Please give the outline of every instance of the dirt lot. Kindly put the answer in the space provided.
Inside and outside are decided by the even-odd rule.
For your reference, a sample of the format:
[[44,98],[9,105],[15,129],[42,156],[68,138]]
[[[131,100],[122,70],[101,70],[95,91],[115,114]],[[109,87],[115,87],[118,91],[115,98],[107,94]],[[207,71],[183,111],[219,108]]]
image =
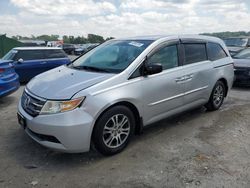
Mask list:
[[61,187],[59,188],[69,187],[179,187],[250,187],[250,89],[236,88],[232,90],[221,110],[214,112],[206,112],[203,108],[197,109],[167,120],[162,121],[144,130],[143,134],[135,137],[125,151],[115,156],[109,157],[104,157],[93,151],[89,153],[79,154],[65,154],[52,151],[41,146],[30,139],[19,126],[16,119],[16,105],[24,87],[21,87],[17,92],[0,100],[0,187]]

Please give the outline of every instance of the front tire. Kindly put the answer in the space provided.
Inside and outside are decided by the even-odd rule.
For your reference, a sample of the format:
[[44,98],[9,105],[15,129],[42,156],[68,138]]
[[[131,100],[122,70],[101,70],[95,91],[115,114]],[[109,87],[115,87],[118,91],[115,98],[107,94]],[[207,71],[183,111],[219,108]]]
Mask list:
[[224,101],[226,90],[225,84],[221,81],[217,81],[214,87],[209,100],[207,104],[204,106],[206,107],[208,111],[214,111],[219,109],[223,103]]
[[96,149],[101,153],[104,155],[112,155],[116,154],[120,152],[126,147],[130,140],[130,139],[134,132],[135,126],[135,119],[130,109],[124,106],[116,106],[103,113],[101,116],[98,120],[95,126],[93,131],[93,135],[92,139]]

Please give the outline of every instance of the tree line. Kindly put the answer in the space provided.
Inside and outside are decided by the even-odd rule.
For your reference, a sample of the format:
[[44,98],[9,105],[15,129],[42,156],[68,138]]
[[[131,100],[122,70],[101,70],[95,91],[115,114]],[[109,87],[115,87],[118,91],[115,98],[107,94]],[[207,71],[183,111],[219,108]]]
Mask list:
[[[87,37],[81,36],[73,36],[63,35],[62,40],[63,38],[64,43],[78,44],[93,43],[102,43],[107,40],[113,39],[113,37],[109,37],[105,39],[104,38],[104,37],[99,35],[93,34],[88,34]],[[239,31],[235,32],[225,31],[227,32],[223,32],[205,33],[200,33],[203,35],[213,36],[221,38],[235,37],[246,36],[250,36],[250,30],[249,32],[243,31]],[[37,36],[31,35],[31,37],[27,37],[18,35],[14,36],[12,36],[13,39],[18,40],[37,40],[52,41],[56,41],[60,39],[60,36],[58,35],[43,35]]]
[[234,32],[227,31],[225,32],[206,33],[202,33],[202,35],[214,36],[217,37],[221,38],[236,37],[241,37],[246,36],[250,37],[250,30],[249,32],[241,31]]
[[[104,38],[104,37],[99,35],[93,34],[88,34],[87,37],[81,36],[76,36],[78,37],[73,36],[63,35],[62,39],[64,42],[65,43],[77,44],[94,43],[102,43],[107,40],[113,39],[113,37],[109,37],[105,39]],[[43,35],[37,36],[31,35],[31,37],[22,36],[18,35],[10,37],[16,40],[35,40],[52,41],[56,41],[60,40],[60,36],[58,35]]]

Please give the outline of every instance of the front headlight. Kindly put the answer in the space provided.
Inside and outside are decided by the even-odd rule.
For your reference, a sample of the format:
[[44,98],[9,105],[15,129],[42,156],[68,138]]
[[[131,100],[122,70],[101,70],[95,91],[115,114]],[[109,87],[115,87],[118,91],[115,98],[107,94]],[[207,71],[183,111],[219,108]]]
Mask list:
[[84,97],[80,97],[82,98],[71,99],[73,100],[57,101],[46,101],[46,102],[41,111],[40,114],[50,114],[64,112],[72,110],[80,106],[80,105],[83,101],[86,98]]

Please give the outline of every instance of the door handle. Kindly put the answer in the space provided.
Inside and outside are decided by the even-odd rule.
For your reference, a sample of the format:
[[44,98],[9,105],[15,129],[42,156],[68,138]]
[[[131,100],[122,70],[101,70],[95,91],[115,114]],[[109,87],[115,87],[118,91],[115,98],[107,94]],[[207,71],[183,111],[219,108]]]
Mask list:
[[181,77],[176,78],[175,80],[177,83],[181,82],[188,81],[192,80],[193,76],[193,74],[188,74],[190,75],[186,75]]
[[179,77],[174,80],[178,83],[184,81],[185,81],[185,76],[181,77]]
[[185,78],[186,81],[192,80],[193,76],[193,74],[189,74],[191,75],[186,75]]

